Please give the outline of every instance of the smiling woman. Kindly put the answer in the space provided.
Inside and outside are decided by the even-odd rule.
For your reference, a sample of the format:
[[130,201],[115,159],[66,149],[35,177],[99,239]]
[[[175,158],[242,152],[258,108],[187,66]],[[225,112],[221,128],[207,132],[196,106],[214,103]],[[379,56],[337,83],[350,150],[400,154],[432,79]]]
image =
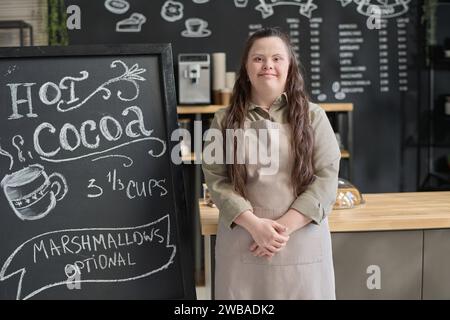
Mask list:
[[[229,130],[240,131],[265,130],[270,133],[277,132],[278,139],[270,139],[265,143],[261,143],[260,136],[248,143],[240,143],[238,139],[222,139],[224,150],[234,149],[234,161],[223,163],[208,162],[204,153],[203,168],[206,182],[212,197],[220,212],[216,246],[215,299],[335,299],[334,277],[330,233],[327,219],[336,198],[340,152],[333,130],[323,109],[309,102],[305,91],[303,78],[300,73],[293,49],[286,35],[277,29],[270,28],[257,31],[248,39],[242,59],[241,66],[229,107],[216,113],[211,128],[222,131],[224,137]],[[276,149],[276,158],[271,151],[271,163],[277,170],[266,175],[267,164],[262,162],[251,163],[252,143],[268,150]],[[238,161],[238,151],[245,153],[244,163]],[[206,142],[204,150],[209,150],[210,143]]]

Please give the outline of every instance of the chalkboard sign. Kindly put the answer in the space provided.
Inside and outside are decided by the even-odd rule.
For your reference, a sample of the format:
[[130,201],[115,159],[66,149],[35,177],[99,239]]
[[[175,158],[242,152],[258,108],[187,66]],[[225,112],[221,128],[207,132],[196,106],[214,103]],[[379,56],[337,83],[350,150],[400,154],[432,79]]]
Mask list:
[[[277,26],[289,34],[304,67],[307,86],[314,102],[325,103],[342,102],[354,104],[354,149],[351,155],[354,161],[353,181],[363,192],[395,192],[403,188],[404,179],[416,186],[412,173],[416,171],[413,162],[414,154],[401,154],[405,130],[415,131],[414,124],[401,122],[411,114],[415,115],[418,98],[417,70],[418,40],[420,25],[420,0],[366,0],[297,0],[293,1],[269,0],[211,0],[207,1],[175,0],[108,0],[102,1],[80,0],[65,0],[67,7],[75,5],[79,7],[80,29],[69,30],[70,44],[158,42],[172,42],[175,56],[179,53],[200,53],[225,52],[227,56],[227,71],[236,71],[246,38],[249,34],[262,27]],[[410,174],[400,174],[404,170]]]
[[0,244],[0,299],[195,299],[192,248],[181,169],[171,161],[171,151],[175,146],[170,138],[177,125],[176,104],[171,45],[128,45],[124,46],[92,46],[56,48],[43,47],[0,50]]

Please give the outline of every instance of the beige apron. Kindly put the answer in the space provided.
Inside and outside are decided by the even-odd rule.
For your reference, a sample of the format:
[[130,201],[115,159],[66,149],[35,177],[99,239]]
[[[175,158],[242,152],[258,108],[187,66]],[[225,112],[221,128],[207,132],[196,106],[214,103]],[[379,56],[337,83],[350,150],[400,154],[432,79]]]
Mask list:
[[[286,247],[269,260],[261,257],[254,257],[249,249],[253,241],[251,235],[243,228],[237,225],[231,230],[219,219],[216,247],[215,292],[215,299],[335,299],[334,272],[332,259],[331,240],[327,218],[319,225],[311,223],[292,233]],[[293,159],[290,153],[290,133],[288,124],[281,124],[265,120],[244,123],[247,133],[249,128],[258,129],[278,129],[280,139],[272,139],[273,135],[269,134],[269,149],[271,143],[279,143],[279,171],[274,175],[263,175],[261,170],[264,166],[260,163],[246,165],[248,178],[246,187],[248,192],[248,200],[252,203],[255,215],[266,218],[277,219],[287,211],[295,199],[291,185],[291,170],[293,163]],[[245,152],[248,161],[248,145]]]

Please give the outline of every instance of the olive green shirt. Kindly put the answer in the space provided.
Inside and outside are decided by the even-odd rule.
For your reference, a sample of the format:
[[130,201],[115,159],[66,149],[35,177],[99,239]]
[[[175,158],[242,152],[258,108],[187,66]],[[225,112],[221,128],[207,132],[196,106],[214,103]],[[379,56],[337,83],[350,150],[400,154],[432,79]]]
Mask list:
[[[331,211],[336,199],[338,180],[339,165],[341,154],[335,135],[324,110],[316,104],[309,103],[310,119],[314,134],[313,162],[315,179],[302,194],[300,194],[290,206],[304,215],[312,219],[313,223],[320,224]],[[226,164],[208,164],[203,161],[202,167],[207,185],[213,200],[219,210],[221,218],[229,228],[234,227],[234,220],[242,213],[248,210],[253,211],[252,204],[236,192],[227,173]],[[270,107],[269,112],[253,103],[249,105],[247,120],[251,121],[268,120],[279,123],[287,123],[288,112],[286,94],[281,94]],[[225,116],[227,107],[216,112],[210,128],[222,130],[222,121]],[[205,142],[205,147],[211,142]]]

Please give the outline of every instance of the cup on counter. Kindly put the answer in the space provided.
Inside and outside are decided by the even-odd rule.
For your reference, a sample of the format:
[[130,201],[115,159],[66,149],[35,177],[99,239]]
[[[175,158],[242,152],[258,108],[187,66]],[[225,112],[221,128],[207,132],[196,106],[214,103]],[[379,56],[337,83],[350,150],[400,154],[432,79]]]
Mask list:
[[230,89],[226,88],[221,90],[221,104],[227,106],[231,103],[230,102],[232,91]]
[[213,90],[213,103],[216,105],[222,105],[222,97],[221,90]]

